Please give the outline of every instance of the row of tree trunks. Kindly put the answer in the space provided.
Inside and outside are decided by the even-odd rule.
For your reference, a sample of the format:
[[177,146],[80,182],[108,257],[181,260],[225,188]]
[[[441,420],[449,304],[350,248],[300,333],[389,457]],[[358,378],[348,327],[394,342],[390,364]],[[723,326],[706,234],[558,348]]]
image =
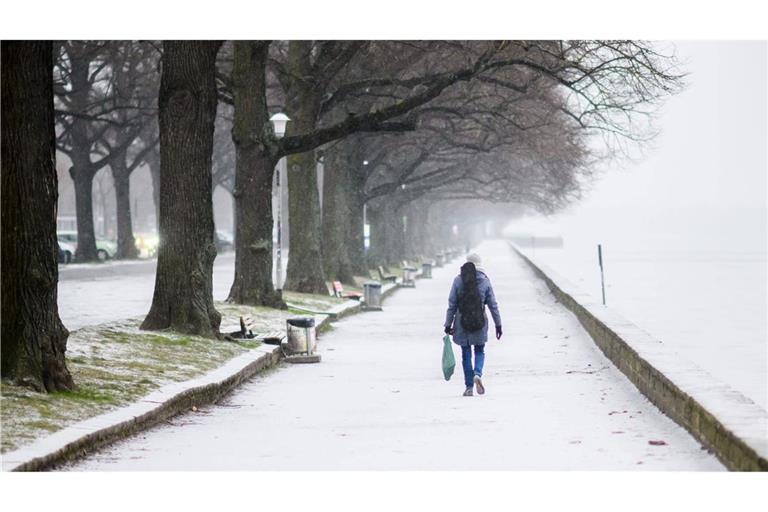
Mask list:
[[75,386],[65,363],[66,342],[69,334],[58,316],[57,297],[58,274],[56,230],[57,178],[55,163],[53,88],[53,49],[51,43],[42,41],[3,41],[1,70],[2,108],[2,326],[0,335],[2,355],[1,376],[44,392],[71,389]]
[[215,256],[211,163],[214,127],[217,105],[217,94],[215,78],[215,62],[221,41],[166,41],[163,45],[164,51],[159,101],[160,152],[161,156],[159,225],[160,238],[154,295],[151,308],[142,325],[143,329],[169,329],[179,332],[218,337],[221,317],[213,305],[212,288],[212,269]]
[[236,171],[234,196],[235,210],[235,243],[236,249],[235,276],[228,300],[235,303],[285,308],[280,291],[274,289],[272,278],[273,231],[272,194],[273,177],[277,159],[269,153],[263,141],[270,135],[266,99],[266,67],[269,44],[264,42],[244,41],[235,41],[233,74],[234,116],[232,135],[236,153]]

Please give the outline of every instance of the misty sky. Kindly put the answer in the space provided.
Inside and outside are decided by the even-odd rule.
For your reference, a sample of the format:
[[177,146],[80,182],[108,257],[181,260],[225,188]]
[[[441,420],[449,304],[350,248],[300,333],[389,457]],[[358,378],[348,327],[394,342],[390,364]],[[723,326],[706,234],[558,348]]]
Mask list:
[[663,209],[685,207],[701,208],[742,207],[766,209],[766,143],[768,136],[766,125],[768,85],[766,81],[766,42],[717,42],[676,42],[675,46],[687,72],[687,89],[667,101],[658,120],[662,133],[654,142],[653,147],[641,162],[612,167],[593,187],[583,202],[572,210],[608,207],[656,206]]

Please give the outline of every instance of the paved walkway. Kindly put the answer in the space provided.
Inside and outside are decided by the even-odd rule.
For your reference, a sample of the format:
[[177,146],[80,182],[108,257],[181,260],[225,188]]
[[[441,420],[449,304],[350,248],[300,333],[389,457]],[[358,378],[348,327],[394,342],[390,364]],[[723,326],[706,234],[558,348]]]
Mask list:
[[[349,470],[369,469],[456,470],[621,470],[724,470],[723,466],[684,431],[653,407],[599,351],[571,313],[557,304],[544,286],[501,241],[490,241],[479,248],[499,301],[505,333],[500,343],[494,340],[486,347],[485,396],[464,397],[460,366],[450,382],[443,381],[440,368],[442,325],[451,280],[458,271],[458,261],[434,272],[434,279],[418,281],[416,290],[401,289],[385,302],[385,312],[360,314],[341,321],[320,340],[322,364],[286,366],[255,378],[218,405],[202,408],[98,453],[70,468],[78,470]],[[663,440],[667,445],[649,445],[650,440]]]

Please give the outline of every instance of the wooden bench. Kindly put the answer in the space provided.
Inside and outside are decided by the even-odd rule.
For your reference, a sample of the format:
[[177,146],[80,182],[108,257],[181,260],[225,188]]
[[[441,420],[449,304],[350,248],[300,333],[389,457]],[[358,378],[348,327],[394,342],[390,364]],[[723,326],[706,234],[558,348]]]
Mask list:
[[378,266],[378,273],[380,278],[383,282],[387,282],[396,283],[397,279],[397,276],[392,274],[388,274],[384,272],[383,266]]
[[275,345],[280,345],[285,338],[285,333],[279,331],[270,332],[256,335],[253,339],[261,342],[266,344]]
[[338,298],[344,298],[356,300],[360,301],[364,294],[357,292],[351,292],[345,293],[343,287],[342,283],[339,281],[335,281],[331,284],[333,285],[334,296]]
[[229,341],[252,340],[261,342],[267,344],[276,345],[280,345],[285,338],[285,333],[281,331],[275,331],[259,334],[254,334],[252,331],[254,320],[250,317],[244,317],[240,316],[240,330],[224,334],[224,338]]

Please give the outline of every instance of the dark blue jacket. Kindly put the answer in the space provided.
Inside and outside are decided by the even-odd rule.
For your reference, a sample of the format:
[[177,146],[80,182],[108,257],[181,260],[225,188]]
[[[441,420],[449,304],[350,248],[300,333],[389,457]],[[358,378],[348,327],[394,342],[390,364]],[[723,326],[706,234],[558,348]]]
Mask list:
[[461,346],[485,344],[488,338],[488,320],[484,310],[486,305],[490,311],[494,322],[497,327],[501,326],[501,320],[495,296],[489,279],[484,272],[477,270],[477,277],[478,290],[481,298],[483,299],[484,323],[483,327],[477,331],[471,332],[466,332],[461,325],[461,314],[458,308],[458,298],[463,289],[463,284],[460,276],[456,277],[453,282],[448,301],[448,307],[444,326],[447,327],[453,326],[455,330],[453,337],[453,342]]

